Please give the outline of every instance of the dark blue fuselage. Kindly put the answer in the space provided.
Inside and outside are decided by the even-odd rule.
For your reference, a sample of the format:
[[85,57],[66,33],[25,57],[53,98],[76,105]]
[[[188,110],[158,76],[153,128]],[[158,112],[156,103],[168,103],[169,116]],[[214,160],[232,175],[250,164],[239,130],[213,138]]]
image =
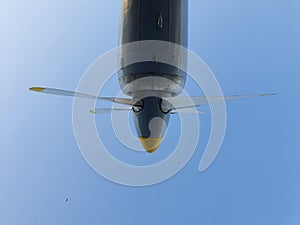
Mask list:
[[[134,63],[125,66],[121,66],[119,73],[119,82],[123,92],[137,100],[137,104],[134,108],[135,122],[137,133],[145,149],[149,152],[155,151],[158,147],[163,137],[169,118],[169,110],[164,108],[162,104],[162,98],[179,95],[184,87],[186,78],[186,73],[180,69],[180,66],[159,62],[154,60]],[[187,47],[188,43],[188,0],[123,0],[122,14],[120,34],[120,45],[141,41],[153,40],[173,43],[180,46]],[[127,55],[121,52],[121,62],[126,60]],[[163,80],[158,80],[155,78],[163,78]],[[173,57],[177,54],[175,54],[169,57]]]

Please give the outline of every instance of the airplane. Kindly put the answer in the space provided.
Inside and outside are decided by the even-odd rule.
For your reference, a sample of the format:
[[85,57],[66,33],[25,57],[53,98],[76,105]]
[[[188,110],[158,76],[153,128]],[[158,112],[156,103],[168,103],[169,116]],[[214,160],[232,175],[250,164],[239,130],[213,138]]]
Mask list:
[[[152,153],[156,151],[160,145],[165,134],[170,115],[183,111],[187,112],[192,111],[200,114],[205,112],[198,110],[189,110],[213,102],[218,102],[226,100],[236,100],[259,96],[276,95],[274,94],[238,95],[230,96],[197,96],[193,97],[185,96],[179,96],[184,88],[187,74],[178,67],[161,62],[151,61],[140,62],[124,66],[118,71],[119,80],[119,84],[124,94],[131,98],[121,98],[94,96],[86,93],[81,93],[53,88],[41,87],[31,87],[30,90],[41,93],[86,98],[114,102],[130,108],[117,108],[109,109],[105,108],[92,110],[90,112],[96,114],[108,113],[114,111],[120,111],[133,110],[134,122],[137,134],[142,146],[148,153]],[[125,45],[129,43],[148,40],[153,40],[162,41],[175,44],[187,48],[188,46],[188,0],[123,0],[120,29],[120,46]],[[121,51],[120,57],[123,61],[128,56]],[[160,118],[150,128],[149,124],[155,118]],[[156,78],[163,78],[158,83]],[[192,100],[192,104],[186,99],[188,98]],[[143,79],[143,83],[138,81]]]

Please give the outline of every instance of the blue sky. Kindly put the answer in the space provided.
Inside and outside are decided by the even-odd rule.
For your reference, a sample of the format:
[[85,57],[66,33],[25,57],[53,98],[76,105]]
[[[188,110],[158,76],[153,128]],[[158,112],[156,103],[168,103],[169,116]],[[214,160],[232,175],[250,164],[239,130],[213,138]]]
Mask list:
[[[92,170],[80,155],[73,133],[72,122],[72,99],[62,97],[39,95],[28,91],[28,87],[40,85],[75,90],[84,71],[96,58],[117,45],[120,1],[33,1],[1,0],[0,5],[0,54],[1,110],[0,189],[0,225],[39,224],[199,224],[211,225],[224,224],[265,225],[300,224],[299,139],[299,103],[300,15],[300,0],[267,0],[254,2],[249,0],[209,1],[189,0],[189,48],[202,57],[214,72],[222,87],[225,95],[277,92],[279,96],[232,102],[227,104],[228,121],[225,139],[220,153],[213,165],[205,173],[199,173],[197,169],[209,134],[210,116],[200,116],[201,133],[197,150],[188,164],[175,176],[161,184],[138,188],[126,187],[107,181]],[[96,120],[98,129],[107,129],[107,143],[116,149],[127,150],[114,141],[106,115]],[[162,146],[172,146],[178,130],[178,117],[170,120],[169,134]],[[202,93],[192,81],[188,80],[187,89],[193,96]],[[114,94],[117,86],[113,77],[105,94]],[[166,153],[154,155],[156,161]]]

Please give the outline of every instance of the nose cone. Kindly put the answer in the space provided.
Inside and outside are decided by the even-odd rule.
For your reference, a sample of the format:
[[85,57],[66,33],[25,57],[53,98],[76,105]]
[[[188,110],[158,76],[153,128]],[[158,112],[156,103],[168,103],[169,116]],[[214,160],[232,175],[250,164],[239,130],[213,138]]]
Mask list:
[[150,138],[139,137],[139,139],[143,147],[148,153],[152,153],[156,151],[156,149],[160,146],[162,139],[163,138],[157,137],[159,138],[148,137]]
[[135,111],[134,117],[134,121],[137,132],[137,135],[144,149],[149,153],[153,153],[160,145],[164,136],[169,118],[169,114],[162,111],[160,105],[161,99],[158,97],[151,96],[141,99],[141,101],[143,104],[141,111]]

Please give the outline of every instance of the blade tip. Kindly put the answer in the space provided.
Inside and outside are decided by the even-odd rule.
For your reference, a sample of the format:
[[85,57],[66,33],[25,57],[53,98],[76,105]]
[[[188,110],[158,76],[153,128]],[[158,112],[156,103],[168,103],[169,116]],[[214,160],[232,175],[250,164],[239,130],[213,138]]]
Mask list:
[[260,96],[271,96],[278,95],[278,93],[268,93],[264,94],[260,94]]
[[45,89],[46,88],[39,87],[32,87],[28,89],[31,91],[39,92],[43,92]]
[[207,167],[202,165],[201,163],[198,168],[198,171],[202,173],[203,172],[207,169]]

